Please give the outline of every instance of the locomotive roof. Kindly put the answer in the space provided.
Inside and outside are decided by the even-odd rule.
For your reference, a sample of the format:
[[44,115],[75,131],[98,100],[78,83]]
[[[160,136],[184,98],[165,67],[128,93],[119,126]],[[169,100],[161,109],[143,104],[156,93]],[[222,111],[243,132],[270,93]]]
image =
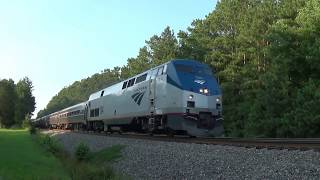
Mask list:
[[174,59],[162,64],[147,70],[134,76],[130,77],[126,79],[115,83],[115,84],[108,86],[105,88],[95,92],[96,93],[92,93],[89,97],[89,100],[91,100],[99,98],[101,96],[101,92],[104,91],[104,95],[106,95],[111,92],[115,92],[116,90],[121,89],[123,82],[127,81],[133,78],[135,78],[151,71],[164,65],[172,63],[187,64],[194,64],[208,66],[206,65],[201,63],[195,60],[187,59]]

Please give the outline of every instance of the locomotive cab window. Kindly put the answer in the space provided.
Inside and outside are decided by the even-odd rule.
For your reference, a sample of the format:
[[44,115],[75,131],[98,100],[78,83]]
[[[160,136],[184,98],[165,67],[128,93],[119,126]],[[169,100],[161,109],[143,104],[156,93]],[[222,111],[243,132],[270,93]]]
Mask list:
[[177,70],[177,71],[187,73],[193,73],[193,69],[192,66],[186,65],[179,64],[175,65],[175,66]]
[[129,80],[127,88],[128,87],[130,87],[134,85],[135,79],[134,77],[133,79]]

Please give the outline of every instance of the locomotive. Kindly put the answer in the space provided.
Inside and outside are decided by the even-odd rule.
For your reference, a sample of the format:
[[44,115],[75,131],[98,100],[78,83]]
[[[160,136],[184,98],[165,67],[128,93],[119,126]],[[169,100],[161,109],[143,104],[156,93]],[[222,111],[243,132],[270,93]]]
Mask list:
[[36,125],[44,127],[68,129],[79,129],[112,132],[116,131],[123,132],[131,131],[138,132],[180,134],[186,134],[192,136],[219,136],[223,135],[222,100],[222,93],[217,81],[208,65],[192,60],[175,59],[146,71],[108,87],[91,94],[87,101],[37,119],[33,122]]

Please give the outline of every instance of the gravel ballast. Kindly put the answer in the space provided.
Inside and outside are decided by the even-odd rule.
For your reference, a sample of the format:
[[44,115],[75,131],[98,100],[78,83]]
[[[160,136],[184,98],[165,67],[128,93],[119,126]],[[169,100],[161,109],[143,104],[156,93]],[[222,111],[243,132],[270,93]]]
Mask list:
[[91,150],[95,151],[115,145],[126,145],[122,152],[122,158],[117,161],[113,164],[114,169],[135,179],[300,179],[320,179],[320,153],[312,151],[286,150],[276,150],[260,149],[228,146],[180,143],[143,140],[91,135],[85,134],[66,132],[62,132],[53,134],[62,144],[66,150],[72,153],[77,145],[81,142],[83,142],[90,146]]

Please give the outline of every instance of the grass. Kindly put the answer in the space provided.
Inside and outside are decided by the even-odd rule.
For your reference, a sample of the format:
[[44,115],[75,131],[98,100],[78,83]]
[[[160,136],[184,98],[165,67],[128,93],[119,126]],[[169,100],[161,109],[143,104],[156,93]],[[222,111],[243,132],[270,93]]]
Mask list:
[[32,139],[32,138],[27,130],[10,130],[0,129],[0,179],[65,179],[71,179],[67,171],[61,162],[50,153],[49,153],[36,143]]

